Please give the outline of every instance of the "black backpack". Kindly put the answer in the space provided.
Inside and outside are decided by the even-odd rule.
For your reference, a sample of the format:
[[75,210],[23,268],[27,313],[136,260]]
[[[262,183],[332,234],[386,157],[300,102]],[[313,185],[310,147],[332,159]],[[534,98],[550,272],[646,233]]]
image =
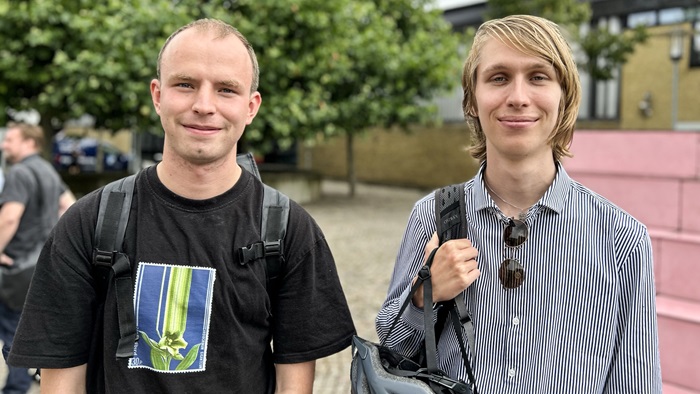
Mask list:
[[[97,285],[98,299],[101,304],[105,301],[109,280],[113,277],[117,299],[117,306],[120,337],[116,354],[117,359],[132,357],[134,344],[137,338],[133,306],[133,282],[131,276],[131,266],[128,256],[121,250],[130,212],[136,173],[122,179],[112,182],[104,187],[101,196],[96,227],[92,264],[93,276]],[[246,264],[262,259],[266,260],[266,273],[268,294],[273,301],[274,291],[284,258],[284,244],[289,212],[289,198],[277,190],[264,184],[261,231],[261,241],[238,250],[240,264]],[[237,163],[260,180],[260,175],[252,154],[246,153],[237,155]]]

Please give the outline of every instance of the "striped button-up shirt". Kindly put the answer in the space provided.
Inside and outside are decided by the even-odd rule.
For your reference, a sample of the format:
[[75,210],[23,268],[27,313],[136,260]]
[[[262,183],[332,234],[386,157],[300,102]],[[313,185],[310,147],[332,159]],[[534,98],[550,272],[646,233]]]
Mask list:
[[[540,200],[527,211],[525,221],[529,228],[529,235],[524,244],[514,249],[504,246],[503,232],[508,222],[485,189],[483,179],[484,165],[473,179],[465,183],[466,214],[468,225],[468,238],[479,252],[477,260],[481,276],[459,296],[464,298],[475,328],[474,358],[469,358],[480,394],[524,393],[661,393],[661,381],[651,243],[646,227],[623,210],[570,178],[559,163],[555,180]],[[430,194],[416,203],[412,211],[398,254],[387,297],[376,319],[377,333],[384,340],[401,304],[408,296],[411,282],[424,262],[424,247],[436,230],[434,194]],[[410,304],[386,344],[409,357],[419,350],[424,336],[423,311]],[[454,330],[447,324],[438,342],[438,366],[450,376],[469,382]],[[525,275],[522,285],[514,289],[504,289],[498,278],[498,269],[505,257],[517,259],[524,267]]]

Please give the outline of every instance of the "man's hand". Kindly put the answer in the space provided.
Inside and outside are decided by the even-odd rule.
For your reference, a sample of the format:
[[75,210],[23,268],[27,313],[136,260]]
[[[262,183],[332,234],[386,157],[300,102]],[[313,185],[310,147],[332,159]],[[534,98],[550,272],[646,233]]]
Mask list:
[[[432,250],[440,246],[435,255],[431,268],[431,277],[433,293],[433,301],[437,302],[451,300],[471,285],[480,275],[476,259],[478,252],[468,239],[462,239],[450,240],[439,246],[437,234],[435,232],[425,248],[425,257],[426,261]],[[414,305],[419,308],[423,308],[423,285],[414,294],[412,301]]]

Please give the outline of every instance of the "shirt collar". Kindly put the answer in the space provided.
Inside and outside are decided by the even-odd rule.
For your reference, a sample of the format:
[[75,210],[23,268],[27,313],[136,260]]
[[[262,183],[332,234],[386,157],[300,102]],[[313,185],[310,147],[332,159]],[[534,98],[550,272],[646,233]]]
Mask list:
[[[573,181],[569,176],[560,162],[556,162],[557,173],[554,180],[545,193],[535,205],[547,208],[559,213],[563,211],[565,201]],[[472,200],[476,211],[489,208],[496,208],[496,205],[489,195],[486,189],[483,178],[486,165],[485,160],[481,165],[475,179]]]

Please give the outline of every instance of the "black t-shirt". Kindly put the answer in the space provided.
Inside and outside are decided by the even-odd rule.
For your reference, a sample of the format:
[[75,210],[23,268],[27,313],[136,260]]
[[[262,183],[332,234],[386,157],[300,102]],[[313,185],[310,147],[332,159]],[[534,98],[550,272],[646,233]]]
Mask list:
[[[139,336],[132,359],[115,359],[119,335],[114,286],[109,286],[104,309],[104,339],[92,341],[101,329],[91,263],[100,189],[82,198],[62,217],[48,241],[40,258],[9,360],[12,365],[47,368],[64,368],[89,363],[88,380],[104,386],[107,393],[161,392],[178,393],[203,392],[270,393],[274,391],[274,363],[297,363],[325,357],[347,347],[355,331],[330,250],[321,231],[311,217],[292,201],[285,244],[285,261],[273,304],[267,295],[264,260],[240,265],[236,250],[259,241],[263,185],[246,170],[234,187],[220,196],[205,200],[188,200],[172,193],[160,183],[153,166],[138,175],[124,246],[132,264],[135,316]],[[104,385],[99,365],[99,361],[104,363]],[[89,386],[89,392],[104,392]]]

